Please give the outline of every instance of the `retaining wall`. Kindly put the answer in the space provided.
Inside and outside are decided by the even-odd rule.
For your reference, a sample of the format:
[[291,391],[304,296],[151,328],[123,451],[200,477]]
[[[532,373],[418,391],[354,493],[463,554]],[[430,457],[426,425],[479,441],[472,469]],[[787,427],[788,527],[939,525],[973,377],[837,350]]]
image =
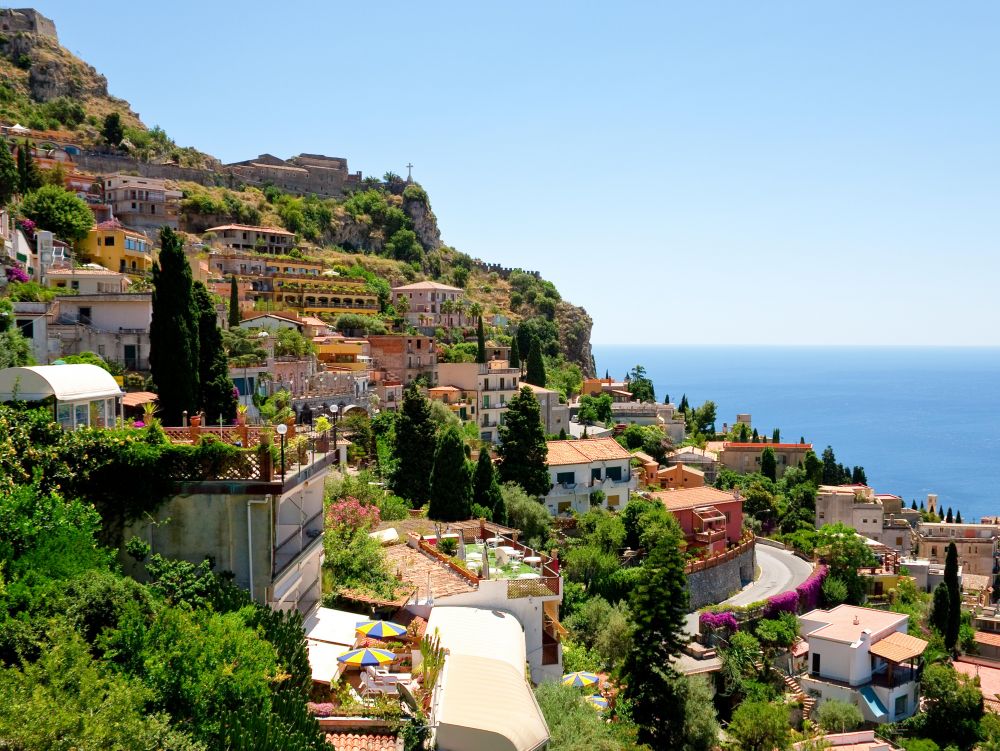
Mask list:
[[744,550],[731,557],[727,557],[715,565],[707,566],[687,574],[689,598],[689,609],[694,610],[723,601],[739,591],[748,583],[753,580],[755,569],[755,549],[752,541]]

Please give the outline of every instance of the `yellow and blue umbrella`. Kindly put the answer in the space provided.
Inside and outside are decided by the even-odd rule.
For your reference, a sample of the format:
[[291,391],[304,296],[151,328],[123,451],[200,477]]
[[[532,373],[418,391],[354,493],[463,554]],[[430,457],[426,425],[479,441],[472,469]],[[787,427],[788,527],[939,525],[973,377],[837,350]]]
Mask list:
[[381,649],[364,648],[349,651],[337,657],[338,662],[344,663],[350,665],[365,666],[385,664],[391,662],[396,659],[396,655],[389,651]]
[[364,635],[381,639],[403,636],[407,631],[405,627],[390,621],[376,620],[372,621],[361,622],[357,624],[356,631]]
[[604,697],[598,694],[586,697],[586,701],[599,710],[606,710],[608,707],[608,700]]
[[599,681],[599,676],[592,672],[580,671],[565,674],[562,678],[562,685],[577,687],[583,687],[595,684]]

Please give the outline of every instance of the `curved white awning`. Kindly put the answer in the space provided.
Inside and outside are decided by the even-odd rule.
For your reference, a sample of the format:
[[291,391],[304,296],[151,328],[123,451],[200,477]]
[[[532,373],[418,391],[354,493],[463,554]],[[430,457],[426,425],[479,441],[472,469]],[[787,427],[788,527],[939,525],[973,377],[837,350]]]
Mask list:
[[58,401],[87,401],[122,396],[122,390],[113,377],[106,371],[98,366],[87,364],[67,364],[44,366],[18,367],[0,370],[0,402],[14,400],[39,401],[53,395]]

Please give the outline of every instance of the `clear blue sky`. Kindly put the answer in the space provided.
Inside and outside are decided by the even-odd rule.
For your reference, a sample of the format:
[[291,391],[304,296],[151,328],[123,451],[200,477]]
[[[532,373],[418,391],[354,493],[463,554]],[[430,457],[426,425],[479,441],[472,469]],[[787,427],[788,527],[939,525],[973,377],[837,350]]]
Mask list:
[[446,242],[477,257],[539,270],[595,318],[594,342],[833,344],[1000,344],[1000,100],[998,93],[1000,6],[994,2],[713,2],[709,3],[241,2],[171,0],[167,3],[38,1],[35,6],[55,20],[63,43],[107,75],[111,92],[129,100],[148,125],[159,124],[176,140],[232,162],[266,152],[286,157],[303,151],[348,157],[350,168],[377,175],[414,163],[414,177],[427,187]]

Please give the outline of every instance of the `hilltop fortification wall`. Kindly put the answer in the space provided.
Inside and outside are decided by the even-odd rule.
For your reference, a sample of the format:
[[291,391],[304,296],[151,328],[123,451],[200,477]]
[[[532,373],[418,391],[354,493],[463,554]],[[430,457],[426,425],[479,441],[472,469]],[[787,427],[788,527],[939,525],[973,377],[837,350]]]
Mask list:
[[54,22],[34,9],[8,9],[0,8],[0,32],[24,32],[46,37],[58,42],[57,32]]

